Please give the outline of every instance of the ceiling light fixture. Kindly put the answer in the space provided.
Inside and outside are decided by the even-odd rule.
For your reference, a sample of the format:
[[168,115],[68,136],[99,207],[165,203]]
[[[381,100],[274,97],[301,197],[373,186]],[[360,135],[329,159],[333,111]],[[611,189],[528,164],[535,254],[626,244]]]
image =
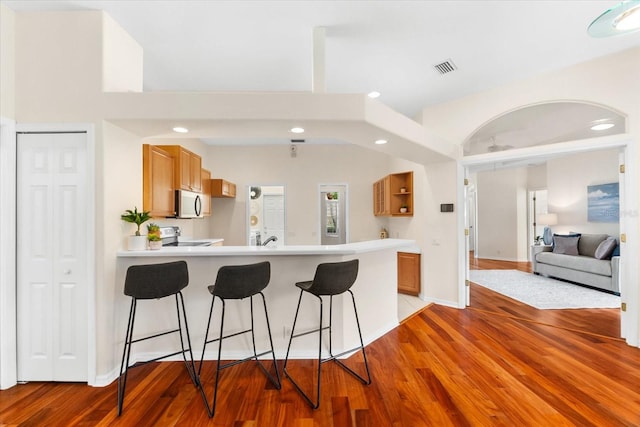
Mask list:
[[380,97],[380,92],[374,91],[368,93],[368,97],[372,98],[373,99]]
[[624,34],[640,30],[640,0],[628,0],[620,3],[606,11],[593,21],[588,28],[588,33],[593,37],[606,37]]
[[615,126],[613,123],[602,123],[598,124],[592,125],[590,129],[596,131],[606,130],[611,128]]
[[190,131],[187,128],[183,127],[181,127],[177,126],[172,128],[173,131],[179,133],[187,133]]
[[375,144],[380,145],[386,144],[388,141],[385,139],[379,139],[375,141]]
[[300,134],[300,133],[304,133],[304,128],[300,127],[294,127],[290,129],[290,132]]

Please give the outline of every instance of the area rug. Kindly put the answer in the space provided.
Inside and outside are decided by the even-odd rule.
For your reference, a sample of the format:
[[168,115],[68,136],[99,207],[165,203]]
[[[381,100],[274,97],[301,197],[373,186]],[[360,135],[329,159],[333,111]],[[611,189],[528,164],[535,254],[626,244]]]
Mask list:
[[539,309],[567,309],[590,308],[619,308],[621,301],[620,297],[569,283],[516,270],[470,270],[470,280],[475,283],[516,300]]

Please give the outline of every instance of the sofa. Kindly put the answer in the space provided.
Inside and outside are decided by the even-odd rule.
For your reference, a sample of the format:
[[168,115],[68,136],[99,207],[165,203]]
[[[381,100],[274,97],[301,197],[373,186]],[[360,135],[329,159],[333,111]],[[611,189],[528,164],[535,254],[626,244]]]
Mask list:
[[571,233],[567,235],[553,234],[553,245],[541,247],[541,252],[536,254],[532,261],[533,273],[565,280],[617,294],[620,294],[619,279],[619,262],[618,243],[614,237],[603,234],[591,234]]

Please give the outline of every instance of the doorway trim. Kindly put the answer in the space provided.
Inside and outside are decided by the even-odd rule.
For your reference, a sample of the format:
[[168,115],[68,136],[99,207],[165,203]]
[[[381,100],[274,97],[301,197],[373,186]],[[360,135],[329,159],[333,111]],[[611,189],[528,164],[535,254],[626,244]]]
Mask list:
[[[85,132],[87,136],[87,234],[87,311],[87,326],[88,330],[87,345],[87,380],[88,385],[96,385],[96,262],[95,258],[96,232],[96,206],[95,190],[96,186],[95,147],[95,136],[94,125],[90,123],[41,123],[9,125],[5,126],[4,118],[2,124],[3,147],[0,151],[0,163],[3,167],[3,172],[0,189],[4,206],[5,197],[9,198],[15,209],[10,214],[1,216],[0,225],[6,230],[7,224],[14,231],[17,225],[15,195],[17,183],[17,133],[38,132],[44,133],[53,132]],[[13,260],[8,271],[4,271],[0,277],[0,307],[3,313],[9,312],[14,314],[12,322],[0,322],[0,346],[2,350],[0,361],[0,388],[5,389],[17,384],[17,327],[15,316],[17,307],[16,290],[16,279],[17,269],[15,256],[17,248],[15,230],[13,237],[0,240],[0,253],[13,254]],[[7,278],[12,278],[12,282],[6,282]],[[5,359],[4,355],[13,355]],[[5,137],[8,144],[4,145]]]
[[[16,213],[15,209],[3,209],[0,213],[0,389],[8,389],[17,383],[16,291]],[[16,206],[16,142],[15,121],[0,116],[0,170],[2,174],[0,178],[0,201],[2,206]]]
[[[467,157],[460,160],[460,164],[467,177],[471,168],[491,167],[493,165],[508,166],[522,166],[533,159],[549,159],[566,155],[584,152],[618,148],[624,150],[624,155],[626,166],[624,181],[627,185],[620,186],[626,189],[633,188],[630,184],[636,185],[638,181],[637,172],[631,163],[637,158],[636,147],[633,138],[629,133],[620,134],[577,141],[532,147],[521,149],[516,152],[504,151]],[[626,234],[627,242],[621,251],[620,264],[621,295],[623,302],[627,302],[627,312],[621,312],[621,335],[628,344],[635,347],[639,347],[639,338],[638,321],[640,314],[640,307],[638,307],[638,295],[640,291],[636,282],[632,280],[631,267],[626,260],[637,259],[639,234],[637,219],[637,213],[629,212],[621,212],[620,219],[620,233]],[[469,278],[468,267],[459,280],[459,287],[460,291],[458,297],[459,304],[464,308],[466,301],[464,289],[465,283]],[[621,206],[637,206],[636,196],[633,191],[620,192]],[[464,186],[462,182],[458,187],[459,195],[464,195]],[[464,254],[466,245],[459,245],[460,257]],[[466,199],[462,196],[467,210]]]

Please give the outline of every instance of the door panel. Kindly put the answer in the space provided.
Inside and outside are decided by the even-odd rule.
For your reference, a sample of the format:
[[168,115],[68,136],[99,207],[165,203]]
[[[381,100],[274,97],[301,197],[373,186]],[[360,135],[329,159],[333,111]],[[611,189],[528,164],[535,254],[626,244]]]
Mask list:
[[17,221],[17,265],[18,381],[87,381],[87,308],[86,185],[86,133],[59,134],[38,134],[18,134]]

